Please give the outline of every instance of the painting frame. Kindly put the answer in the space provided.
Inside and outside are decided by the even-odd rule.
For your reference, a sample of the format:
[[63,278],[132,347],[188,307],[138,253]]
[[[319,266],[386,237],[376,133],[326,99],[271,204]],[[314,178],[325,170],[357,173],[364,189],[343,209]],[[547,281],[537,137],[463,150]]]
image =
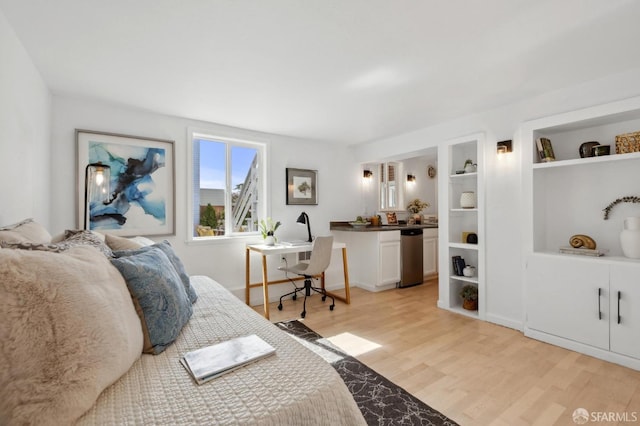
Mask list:
[[85,206],[85,171],[88,164],[99,162],[110,165],[110,203],[90,203],[87,222],[87,229],[119,236],[170,236],[176,234],[175,169],[175,141],[162,139],[81,129],[75,129],[77,174],[77,219],[78,229],[84,228]]
[[318,171],[316,170],[293,168],[286,168],[286,205],[318,205]]

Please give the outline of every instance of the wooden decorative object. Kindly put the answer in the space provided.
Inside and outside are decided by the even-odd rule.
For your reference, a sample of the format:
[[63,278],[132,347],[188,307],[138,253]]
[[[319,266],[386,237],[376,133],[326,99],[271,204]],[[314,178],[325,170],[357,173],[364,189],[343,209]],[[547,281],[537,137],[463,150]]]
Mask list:
[[586,235],[579,234],[573,235],[570,239],[570,245],[575,248],[596,249],[596,242],[590,237]]
[[616,154],[629,153],[636,152],[640,152],[640,131],[639,131],[618,135],[617,135],[615,139],[616,143]]

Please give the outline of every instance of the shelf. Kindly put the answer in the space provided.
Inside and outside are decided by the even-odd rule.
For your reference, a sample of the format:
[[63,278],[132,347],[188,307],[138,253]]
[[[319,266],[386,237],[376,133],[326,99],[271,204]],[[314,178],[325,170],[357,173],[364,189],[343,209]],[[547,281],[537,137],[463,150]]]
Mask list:
[[585,165],[618,161],[640,159],[640,152],[635,152],[637,153],[614,154],[606,156],[582,158],[575,159],[563,160],[541,163],[534,163],[532,166],[533,169],[542,169],[562,167],[567,167],[581,165]]
[[476,208],[453,208],[449,210],[452,212],[476,212],[479,210]]
[[478,278],[476,277],[469,277],[463,276],[451,275],[450,278],[455,280],[467,282],[471,283],[478,284]]
[[450,176],[451,179],[459,179],[473,176],[477,176],[477,172],[469,172],[471,173],[452,174]]
[[473,311],[467,310],[463,308],[460,306],[451,306],[453,307],[449,308],[450,310],[455,312],[472,318],[477,319],[479,318],[479,314],[478,311]]
[[449,243],[449,247],[452,248],[466,249],[473,250],[478,250],[478,246],[477,244],[459,243]]
[[637,264],[640,263],[640,259],[635,259],[629,258],[622,256],[612,256],[608,255],[600,256],[591,256],[557,252],[559,251],[547,250],[539,250],[532,253],[542,255],[548,256],[569,257],[576,259],[579,259],[588,261],[592,261],[610,263],[614,262],[617,263],[633,263]]

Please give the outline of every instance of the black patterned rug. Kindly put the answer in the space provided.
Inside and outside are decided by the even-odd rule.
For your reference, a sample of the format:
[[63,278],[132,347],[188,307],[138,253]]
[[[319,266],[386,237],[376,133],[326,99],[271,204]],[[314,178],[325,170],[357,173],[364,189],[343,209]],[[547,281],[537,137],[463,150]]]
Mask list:
[[302,340],[302,343],[325,358],[338,372],[352,394],[368,425],[449,425],[454,426],[458,424],[424,403],[356,359],[344,353],[298,320],[275,323],[279,328]]

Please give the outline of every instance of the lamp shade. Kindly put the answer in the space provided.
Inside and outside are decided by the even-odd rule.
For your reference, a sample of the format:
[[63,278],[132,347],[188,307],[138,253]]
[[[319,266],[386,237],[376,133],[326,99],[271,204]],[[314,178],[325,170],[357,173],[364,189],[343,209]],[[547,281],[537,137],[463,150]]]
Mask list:
[[85,169],[85,188],[84,221],[84,229],[89,229],[91,220],[91,206],[94,206],[99,203],[107,203],[110,195],[110,167],[99,162],[88,164]]

